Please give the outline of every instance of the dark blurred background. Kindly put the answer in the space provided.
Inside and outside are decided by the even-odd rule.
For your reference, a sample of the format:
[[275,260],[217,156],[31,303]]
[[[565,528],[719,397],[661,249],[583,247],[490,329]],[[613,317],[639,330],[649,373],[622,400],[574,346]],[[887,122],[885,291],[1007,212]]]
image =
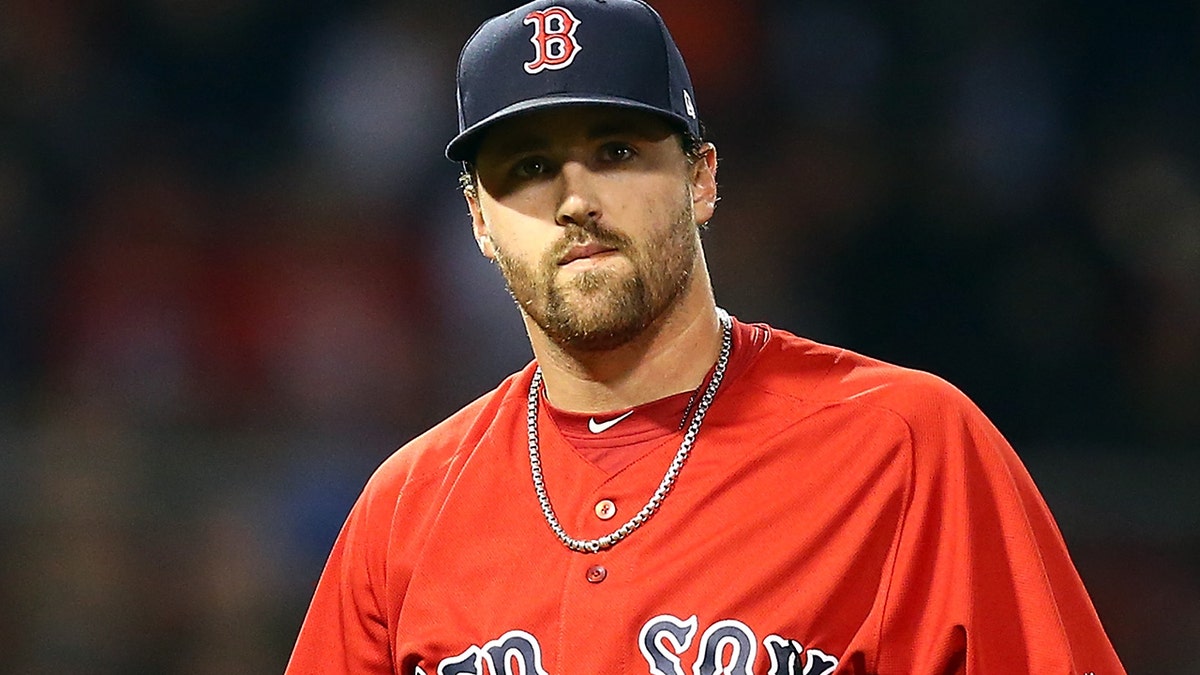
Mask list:
[[[481,20],[512,5],[493,1],[3,0],[0,4],[0,672],[27,674],[252,674],[281,672],[331,541],[369,472],[390,452],[530,359],[520,321],[497,276],[475,249],[453,166],[440,153],[455,129],[454,66],[459,46]],[[978,402],[1014,444],[1045,493],[1119,653],[1132,673],[1200,673],[1200,7],[1193,2],[742,0],[659,0],[697,84],[700,111],[721,151],[722,201],[706,239],[719,302],[735,314],[945,376]]]

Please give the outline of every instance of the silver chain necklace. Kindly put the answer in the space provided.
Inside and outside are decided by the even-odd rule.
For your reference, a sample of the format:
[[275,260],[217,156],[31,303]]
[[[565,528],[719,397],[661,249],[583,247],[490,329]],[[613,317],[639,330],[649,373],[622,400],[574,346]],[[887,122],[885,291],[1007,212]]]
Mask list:
[[575,539],[568,535],[560,523],[550,503],[544,480],[540,457],[537,423],[539,397],[542,375],[540,367],[535,370],[528,392],[527,419],[528,446],[533,481],[537,497],[546,521],[559,540],[570,549],[577,552],[594,553],[614,546],[647,521],[657,510],[674,484],[691,450],[707,411],[713,400],[725,374],[732,346],[732,320],[724,310],[718,309],[718,317],[722,325],[723,333],[722,343],[713,374],[709,384],[696,407],[694,415],[677,452],[658,487],[643,508],[623,525],[611,533],[598,539],[584,540]]

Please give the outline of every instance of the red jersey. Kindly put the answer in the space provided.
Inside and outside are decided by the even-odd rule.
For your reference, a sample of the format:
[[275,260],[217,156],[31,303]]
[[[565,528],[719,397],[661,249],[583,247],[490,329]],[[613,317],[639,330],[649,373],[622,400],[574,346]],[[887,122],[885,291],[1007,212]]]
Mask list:
[[[725,675],[948,674],[1122,675],[1124,671],[1107,638],[1043,499],[1010,446],[967,397],[941,379],[803,339],[768,326],[735,322],[731,362],[686,463],[660,509],[626,539],[599,553],[573,553],[554,536],[539,506],[530,473],[526,405],[533,364],[398,451],[371,478],[340,533],[315,594],[287,670],[290,675],[383,674]],[[589,441],[577,417],[539,405],[538,432],[546,488],[558,519],[573,538],[592,539],[608,534],[642,508],[659,484],[684,436],[673,416],[691,406],[683,394],[641,407],[615,425],[621,410],[592,425],[618,437]]]

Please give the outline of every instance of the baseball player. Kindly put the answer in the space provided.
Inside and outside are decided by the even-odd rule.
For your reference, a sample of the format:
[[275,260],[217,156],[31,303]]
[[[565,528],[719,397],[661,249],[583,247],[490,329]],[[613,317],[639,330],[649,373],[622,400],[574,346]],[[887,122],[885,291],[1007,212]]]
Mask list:
[[702,140],[695,97],[684,62],[660,17],[641,0],[538,0],[485,22],[466,43],[458,67],[459,131],[445,153],[465,165],[464,190],[480,252],[498,265],[526,325],[536,360],[397,452],[370,479],[334,545],[289,663],[288,674],[665,675],[993,674],[1116,675],[1124,674],[1045,504],[1008,442],[964,395],[943,380],[732,317],[715,305],[699,233],[717,202],[715,148]]

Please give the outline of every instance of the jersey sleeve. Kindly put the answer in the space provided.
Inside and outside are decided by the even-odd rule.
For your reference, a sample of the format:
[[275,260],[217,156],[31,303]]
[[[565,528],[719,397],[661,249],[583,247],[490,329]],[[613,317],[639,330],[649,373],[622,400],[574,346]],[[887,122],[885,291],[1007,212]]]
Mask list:
[[912,477],[891,574],[886,586],[885,616],[879,633],[878,674],[1124,675],[1124,671],[1103,629],[1052,516],[1024,466],[1001,434],[963,394],[938,379],[918,386],[903,415],[910,431]]
[[393,673],[390,642],[385,613],[384,588],[386,568],[386,543],[396,500],[383,485],[378,473],[367,486],[352,509],[337,539],[318,583],[284,675],[372,675]]

